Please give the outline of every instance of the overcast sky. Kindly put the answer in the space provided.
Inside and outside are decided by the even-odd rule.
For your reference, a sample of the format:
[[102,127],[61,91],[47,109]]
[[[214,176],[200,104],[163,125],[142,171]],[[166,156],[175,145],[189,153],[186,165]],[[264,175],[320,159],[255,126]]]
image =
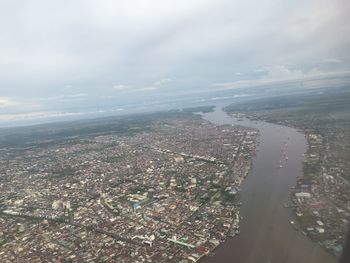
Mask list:
[[350,0],[255,0],[144,0],[108,1],[98,0],[64,1],[0,0],[0,121],[32,117],[61,112],[67,109],[83,107],[96,107],[140,100],[154,96],[168,96],[185,93],[235,87],[249,83],[298,79],[344,73],[350,70]]

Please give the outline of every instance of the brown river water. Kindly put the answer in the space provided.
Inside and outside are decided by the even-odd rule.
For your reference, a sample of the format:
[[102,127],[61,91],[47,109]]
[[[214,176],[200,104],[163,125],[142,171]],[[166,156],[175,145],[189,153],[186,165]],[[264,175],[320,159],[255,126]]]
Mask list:
[[[239,120],[226,114],[220,107],[216,107],[214,112],[203,114],[204,118],[215,124],[232,124],[252,127],[258,129],[260,133],[256,156],[254,157],[252,169],[241,187],[240,198],[243,204],[240,211],[243,218],[240,223],[240,235],[228,239],[209,255],[201,260],[202,263],[217,262],[224,263],[228,262],[249,263],[334,263],[338,260],[299,231],[295,230],[290,223],[292,210],[284,207],[285,203],[290,203],[290,188],[294,186],[298,177],[302,176],[303,153],[307,150],[307,142],[303,133],[293,128],[286,127],[260,121],[252,121],[247,119]],[[288,157],[287,161],[284,156],[283,151]],[[281,160],[283,167],[279,168]]]

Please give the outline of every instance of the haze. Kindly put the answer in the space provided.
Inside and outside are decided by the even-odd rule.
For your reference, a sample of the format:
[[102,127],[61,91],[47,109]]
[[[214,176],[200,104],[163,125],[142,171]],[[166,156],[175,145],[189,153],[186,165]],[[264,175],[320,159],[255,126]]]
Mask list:
[[200,1],[193,0],[179,1],[128,1],[0,1],[0,126],[13,124],[21,120],[30,123],[35,120],[61,116],[80,115],[84,112],[98,112],[113,107],[115,113],[122,105],[165,100],[177,96],[227,89],[295,81],[321,80],[331,84],[341,82],[342,78],[349,77],[350,53],[349,1],[344,0],[242,1],[214,0]]

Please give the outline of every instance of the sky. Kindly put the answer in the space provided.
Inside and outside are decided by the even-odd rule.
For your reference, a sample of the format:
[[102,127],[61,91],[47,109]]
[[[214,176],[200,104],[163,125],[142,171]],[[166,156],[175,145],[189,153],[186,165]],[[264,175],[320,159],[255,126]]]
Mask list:
[[24,0],[0,0],[0,123],[26,119],[32,119],[74,114],[78,114],[89,109],[100,109],[108,106],[139,103],[195,93],[272,83],[323,78],[335,79],[350,74],[350,0],[235,0],[131,0],[123,1],[95,0],[46,1]]

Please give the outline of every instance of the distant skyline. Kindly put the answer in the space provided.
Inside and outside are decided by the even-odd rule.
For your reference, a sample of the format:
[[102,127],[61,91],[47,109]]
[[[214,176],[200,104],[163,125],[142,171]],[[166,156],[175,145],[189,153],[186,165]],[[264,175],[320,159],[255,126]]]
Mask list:
[[6,0],[0,2],[0,122],[7,122],[59,116],[73,110],[78,114],[80,109],[99,108],[126,103],[145,102],[184,94],[262,85],[281,82],[327,79],[330,84],[350,75],[350,3],[346,0],[290,0],[286,1],[256,0],[232,1],[226,0],[134,1],[41,1],[27,0],[27,1]]

